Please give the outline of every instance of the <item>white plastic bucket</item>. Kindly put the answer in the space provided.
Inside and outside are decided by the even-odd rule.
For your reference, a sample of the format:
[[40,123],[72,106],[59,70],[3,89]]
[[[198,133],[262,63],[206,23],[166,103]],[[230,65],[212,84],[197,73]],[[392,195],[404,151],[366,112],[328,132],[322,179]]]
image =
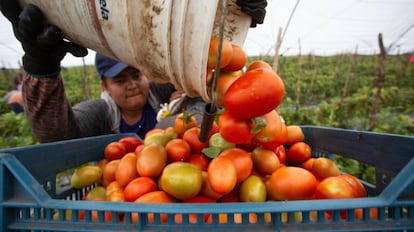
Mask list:
[[[57,26],[63,31],[65,37],[74,42],[138,68],[151,80],[158,82],[171,82],[179,89],[183,90],[190,96],[202,96],[204,100],[210,101],[206,87],[206,73],[208,50],[210,38],[214,35],[218,35],[218,31],[221,12],[221,1],[216,0],[81,0],[20,0],[21,4],[33,3],[39,7],[45,15],[48,22]],[[224,36],[234,43],[243,46],[251,20],[249,16],[241,12],[234,0],[227,0],[227,12],[224,27]]]

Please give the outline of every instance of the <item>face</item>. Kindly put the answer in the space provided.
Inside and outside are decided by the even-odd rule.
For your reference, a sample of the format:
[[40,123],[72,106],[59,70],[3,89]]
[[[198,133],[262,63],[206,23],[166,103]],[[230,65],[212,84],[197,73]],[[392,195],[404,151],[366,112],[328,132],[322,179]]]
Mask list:
[[131,67],[129,67],[124,70],[117,76],[113,78],[104,78],[102,81],[102,89],[107,91],[112,98],[121,110],[122,111],[141,111],[145,105],[147,101],[149,93],[149,82],[145,75],[138,70]]

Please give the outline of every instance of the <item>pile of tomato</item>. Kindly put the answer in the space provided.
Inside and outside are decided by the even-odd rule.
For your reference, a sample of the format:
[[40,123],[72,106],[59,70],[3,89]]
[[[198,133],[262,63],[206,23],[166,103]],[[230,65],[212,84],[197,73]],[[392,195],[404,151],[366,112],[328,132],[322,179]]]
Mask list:
[[[148,132],[142,140],[135,137],[126,137],[106,145],[103,158],[96,166],[85,166],[77,170],[72,177],[72,187],[82,188],[92,184],[100,185],[86,194],[84,199],[89,200],[124,202],[199,203],[250,202],[326,199],[367,197],[366,189],[357,178],[348,174],[343,174],[331,159],[323,157],[312,157],[312,147],[304,141],[304,135],[301,127],[294,125],[286,125],[276,109],[283,99],[285,90],[282,79],[274,72],[268,64],[260,60],[254,61],[245,68],[247,57],[242,48],[223,40],[222,60],[221,73],[217,81],[217,104],[220,108],[206,142],[199,140],[201,128],[194,116],[187,112],[177,115],[173,125],[166,129],[154,129]],[[209,54],[208,75],[214,72],[215,56],[213,48]],[[217,46],[217,41],[213,37],[211,47]],[[207,78],[207,85],[211,84],[211,78]]]

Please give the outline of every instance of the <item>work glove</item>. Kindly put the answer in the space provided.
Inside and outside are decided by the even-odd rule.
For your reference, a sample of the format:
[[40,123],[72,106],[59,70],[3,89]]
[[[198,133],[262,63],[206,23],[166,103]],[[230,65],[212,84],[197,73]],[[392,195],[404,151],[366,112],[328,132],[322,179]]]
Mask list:
[[60,63],[68,51],[76,57],[81,57],[86,56],[88,52],[86,48],[80,46],[68,41],[64,40],[60,29],[53,25],[44,24],[44,17],[40,9],[34,5],[30,4],[26,5],[23,10],[20,7],[17,0],[0,0],[0,9],[4,16],[12,23],[14,35],[20,42],[25,53],[23,57],[23,66],[26,72],[35,77],[51,77],[56,76],[60,71]]
[[242,11],[250,16],[251,16],[252,20],[250,27],[256,27],[257,24],[263,24],[266,13],[265,9],[267,5],[267,1],[265,0],[237,0],[236,2],[240,7]]

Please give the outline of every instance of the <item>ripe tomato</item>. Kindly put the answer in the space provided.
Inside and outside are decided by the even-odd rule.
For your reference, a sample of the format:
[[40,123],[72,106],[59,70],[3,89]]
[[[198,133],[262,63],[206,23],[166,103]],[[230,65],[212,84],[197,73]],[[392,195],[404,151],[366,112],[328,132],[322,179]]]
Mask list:
[[212,189],[216,192],[224,195],[229,193],[235,188],[237,181],[237,171],[231,159],[223,156],[219,156],[213,159],[212,159],[208,167],[207,173],[208,175],[208,180],[210,184]]
[[202,175],[203,179],[202,187],[200,191],[200,194],[216,200],[222,197],[223,195],[218,193],[213,190],[208,180],[208,175],[207,171],[202,171]]
[[318,184],[315,193],[315,198],[318,199],[333,199],[352,198],[356,197],[356,193],[353,188],[349,183],[347,180],[338,176],[333,176],[324,179]]
[[269,64],[262,60],[255,60],[251,62],[247,67],[246,72],[249,71],[253,70],[254,69],[261,68],[265,68],[272,69],[272,68]]
[[266,175],[270,175],[280,167],[280,162],[277,156],[273,151],[259,146],[254,149],[251,153],[251,157],[253,161],[254,169],[260,173]]
[[115,174],[117,169],[120,162],[120,158],[115,160],[110,161],[103,167],[102,172],[102,182],[103,186],[107,186],[110,183],[115,180]]
[[138,156],[135,165],[137,173],[141,176],[144,176],[152,178],[157,178],[162,172],[167,163],[167,156],[166,149],[162,145],[158,144],[150,144],[152,145],[145,146]]
[[122,138],[117,142],[124,144],[127,153],[135,151],[136,147],[142,144],[143,144],[142,140],[141,140],[136,137],[129,136],[127,137]]
[[192,153],[201,153],[202,149],[207,148],[209,143],[208,140],[205,142],[201,142],[199,139],[199,137],[201,129],[198,127],[193,127],[184,132],[183,137],[184,140],[190,145]]
[[339,169],[335,163],[331,160],[325,157],[320,157],[318,158],[317,158],[313,161],[312,166],[310,170],[315,176],[318,180],[322,180],[328,177],[333,176],[337,176],[341,174],[340,170]]
[[166,144],[165,149],[167,153],[167,156],[168,160],[172,162],[177,161],[188,161],[191,155],[191,148],[189,144],[184,140],[180,138],[176,138],[171,140]]
[[226,157],[230,159],[233,163],[236,169],[237,175],[237,183],[240,183],[250,176],[252,172],[253,168],[253,161],[251,155],[246,151],[239,148],[229,148],[220,153],[219,156]]
[[126,186],[129,182],[138,176],[137,169],[136,171],[137,156],[133,152],[126,154],[121,160],[118,165],[118,167],[115,173],[115,178],[119,183],[122,187]]
[[270,178],[266,184],[269,194],[273,199],[271,200],[307,200],[311,198],[314,194],[318,184],[317,180],[312,173],[303,168],[291,166],[286,166],[278,169],[272,174]]
[[190,163],[194,165],[200,169],[202,171],[207,171],[208,165],[210,161],[208,157],[203,154],[199,153],[195,153],[191,155],[188,161]]
[[288,151],[287,152],[287,156],[286,158],[288,162],[295,165],[300,164],[301,164],[310,158],[311,158],[312,153],[311,148],[307,143],[303,142],[298,142],[289,147]]
[[139,197],[149,192],[155,191],[157,190],[157,186],[156,182],[152,179],[148,177],[137,177],[127,184],[123,190],[124,194],[125,201],[132,202],[136,200]]
[[[218,51],[219,39],[217,36],[211,38],[209,46],[208,56],[207,65],[207,69],[214,69],[216,65],[217,58],[220,51]],[[233,50],[231,42],[227,39],[223,38],[222,42],[221,57],[220,64],[220,68],[222,68],[229,64],[232,58],[233,54]]]
[[190,129],[190,128],[198,126],[198,123],[194,115],[186,111],[185,111],[181,113],[180,113],[175,117],[174,122],[174,130],[177,134],[178,136],[182,136],[186,130]]
[[279,146],[284,144],[286,140],[287,136],[287,130],[285,125],[278,113],[274,110],[273,110],[263,116],[263,118],[265,121],[265,126],[260,129],[258,133],[256,133],[254,137],[257,143],[268,149],[275,150]]
[[126,153],[126,148],[124,144],[120,142],[116,141],[117,142],[112,142],[105,146],[104,153],[106,159],[109,161],[117,159],[121,159],[127,152]]
[[287,139],[285,142],[286,145],[292,145],[297,142],[303,142],[304,140],[304,134],[301,128],[302,127],[300,127],[296,125],[288,125],[287,128]]
[[284,146],[285,145],[278,145],[280,146],[276,147],[275,151],[274,151],[279,160],[281,164],[286,162],[286,150]]
[[[136,198],[135,202],[142,203],[173,203],[178,201],[175,199],[167,193],[163,191],[153,191],[143,195],[137,199]],[[159,218],[160,222],[165,224],[168,220],[168,214],[165,214],[161,213]],[[154,218],[154,214],[152,213],[148,213],[147,216],[148,223],[153,224],[155,219]],[[135,219],[132,220],[134,221],[138,221],[138,215],[135,214]]]
[[274,72],[270,69],[259,69],[261,68],[249,71],[245,73],[232,83],[226,92],[224,98],[224,102],[226,109],[238,117],[246,119],[261,116],[277,108],[277,107],[281,102],[285,93],[285,88],[282,79]]
[[348,174],[342,174],[337,177],[339,177],[345,179],[352,187],[353,188],[355,193],[355,197],[367,197],[367,193],[365,188],[363,184],[359,181],[359,179],[352,175]]
[[222,137],[226,140],[231,143],[237,144],[250,142],[254,138],[254,134],[251,133],[252,128],[252,124],[250,119],[243,119],[239,118],[227,110],[220,114],[218,120],[219,131]]
[[247,61],[247,57],[248,59],[246,52],[239,46],[235,44],[232,44],[232,51],[233,49],[232,57],[230,61],[226,66],[221,69],[224,71],[237,71],[242,69],[245,65]]
[[228,73],[226,72],[222,72],[224,73],[220,73],[220,75],[217,79],[217,84],[215,93],[216,95],[216,102],[217,106],[222,107],[224,107],[224,96],[226,92],[230,86],[234,81],[240,77],[241,73],[237,72],[232,72]]

